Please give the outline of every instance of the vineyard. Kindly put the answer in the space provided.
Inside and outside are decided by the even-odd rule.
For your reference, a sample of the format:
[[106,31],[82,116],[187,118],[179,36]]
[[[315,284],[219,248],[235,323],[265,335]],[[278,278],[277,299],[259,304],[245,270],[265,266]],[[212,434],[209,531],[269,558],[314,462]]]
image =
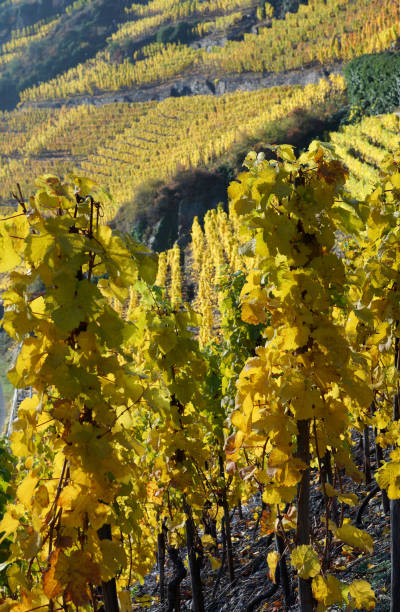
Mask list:
[[0,0],[0,419],[3,430],[0,442],[0,612],[332,612],[400,612],[400,2],[387,0]]
[[[10,194],[20,176],[24,193],[33,190],[35,177],[48,171],[62,175],[74,170],[92,177],[108,189],[114,199],[114,207],[108,213],[111,219],[117,210],[134,199],[135,192],[141,184],[152,179],[166,179],[174,175],[177,169],[215,166],[234,145],[244,139],[251,142],[261,138],[264,130],[268,135],[268,126],[298,109],[305,111],[341,99],[346,88],[341,77],[332,77],[330,81],[321,80],[319,84],[302,87],[287,87],[229,94],[216,98],[212,96],[185,97],[157,102],[132,104],[116,103],[99,106],[84,106],[56,109],[20,109],[0,115],[0,154],[2,159],[0,197],[3,204],[10,205]],[[380,165],[387,154],[395,152],[399,146],[399,119],[397,114],[377,117],[365,117],[360,123],[347,126],[340,131],[330,134],[330,140],[338,157],[350,171],[347,186],[350,192],[364,198],[378,178]]]
[[[133,199],[135,191],[140,184],[152,178],[165,179],[173,175],[179,167],[190,168],[216,163],[238,141],[244,138],[253,139],[263,130],[296,109],[309,109],[341,98],[345,89],[342,77],[334,77],[330,81],[322,79],[319,84],[302,87],[284,87],[260,90],[252,93],[238,92],[216,98],[212,96],[183,97],[178,99],[168,98],[164,101],[135,104],[109,104],[102,106],[84,106],[56,109],[18,109],[0,116],[0,153],[2,160],[0,171],[0,201],[8,202],[18,176],[25,192],[31,192],[36,176],[49,171],[62,175],[69,170],[83,172],[106,187],[114,199],[116,209]],[[251,118],[242,129],[247,117]]]
[[[95,58],[48,82],[22,92],[20,97],[24,101],[34,101],[66,97],[87,92],[123,89],[162,80],[168,80],[189,71],[214,74],[217,79],[221,74],[270,71],[275,72],[299,68],[318,62],[322,64],[345,61],[359,55],[388,49],[397,38],[400,25],[400,7],[390,0],[384,0],[372,3],[368,0],[360,2],[330,0],[322,6],[316,1],[300,7],[298,13],[288,14],[284,20],[273,21],[272,26],[259,27],[259,34],[245,34],[242,42],[230,41],[223,47],[215,47],[213,51],[196,50],[185,44],[167,44],[150,56],[134,63],[128,57],[120,64],[111,63],[109,54],[102,52]],[[227,16],[212,26],[207,22],[198,26],[200,32],[209,28],[215,30],[226,27],[228,21]],[[122,27],[129,37],[129,22]],[[140,28],[140,21],[134,21],[135,32]],[[154,15],[146,20],[155,20]],[[155,21],[153,27],[161,25]],[[118,31],[114,36],[118,41]],[[320,36],[322,30],[326,37]]]
[[[179,572],[179,547],[187,541],[193,597],[199,610],[205,610],[199,567],[209,563],[216,573],[221,562],[215,534],[224,531],[230,580],[235,581],[236,562],[232,554],[229,510],[262,492],[261,530],[278,547],[268,552],[269,578],[282,584],[282,610],[293,603],[295,580],[301,610],[327,610],[334,604],[357,610],[373,610],[377,596],[364,578],[347,583],[338,577],[340,558],[345,550],[369,556],[375,546],[370,534],[350,521],[350,509],[363,501],[355,492],[357,483],[371,480],[371,471],[362,473],[353,458],[357,437],[374,434],[382,463],[375,475],[386,513],[391,503],[393,547],[400,536],[392,517],[398,502],[398,346],[397,245],[400,174],[397,157],[382,162],[383,172],[365,200],[349,200],[345,187],[347,171],[330,150],[316,143],[297,160],[290,146],[275,147],[272,160],[249,152],[245,171],[229,186],[229,216],[221,208],[205,217],[204,232],[196,220],[192,232],[192,270],[197,282],[193,304],[185,303],[179,247],[157,257],[129,237],[113,235],[101,222],[105,194],[91,181],[73,175],[67,184],[48,174],[37,180],[38,190],[28,203],[19,197],[17,213],[1,220],[1,272],[6,275],[4,328],[22,347],[9,377],[16,387],[35,390],[21,405],[11,436],[11,450],[19,459],[14,501],[9,505],[0,526],[10,551],[6,565],[10,592],[2,605],[4,610],[95,610],[102,600],[108,610],[131,610],[131,586],[145,576],[165,547]],[[310,495],[319,490],[319,510],[310,524]],[[165,598],[164,576],[160,577],[159,598]],[[167,590],[170,606],[177,591]],[[338,230],[345,239],[335,243]]]
[[[221,278],[228,272],[232,274],[248,272],[254,267],[254,259],[246,257],[246,251],[240,248],[242,241],[239,230],[240,224],[235,209],[231,207],[228,213],[221,206],[206,213],[203,226],[195,219],[191,232],[192,240],[188,247],[180,252],[180,257],[173,255],[178,249],[176,244],[173,249],[160,254],[157,284],[167,287],[167,295],[172,303],[183,303],[182,297],[187,291],[189,285],[195,287],[194,306],[202,316],[199,328],[200,338],[209,341],[221,335],[220,324],[222,314],[220,310],[221,301],[218,294]],[[349,197],[355,197],[362,200],[372,193],[375,186],[379,180],[381,169],[390,154],[397,152],[400,147],[400,118],[396,113],[378,117],[365,117],[360,123],[347,126],[339,132],[330,133],[330,154],[342,162],[348,173],[344,185]],[[179,267],[171,265],[171,261],[183,262]]]
[[[216,80],[226,74],[281,72],[319,64],[323,65],[346,61],[354,57],[393,48],[398,37],[400,24],[400,7],[391,0],[328,0],[322,4],[315,0],[299,6],[297,13],[287,13],[284,19],[274,19],[272,5],[251,0],[237,0],[233,2],[152,1],[147,4],[126,5],[123,13],[117,15],[124,21],[116,26],[109,37],[93,44],[93,52],[86,61],[80,61],[80,56],[84,55],[84,41],[72,68],[49,79],[51,70],[47,64],[43,65],[43,75],[33,75],[31,80],[42,81],[27,87],[23,82],[19,93],[21,101],[28,102],[67,98],[71,96],[134,88],[170,80],[184,75],[205,74]],[[44,47],[59,37],[60,29],[67,18],[71,20],[90,3],[82,2],[67,6],[62,15],[54,15],[29,27],[12,30],[0,50],[0,66],[2,71],[13,70],[13,62],[20,61],[32,54],[42,56]],[[195,42],[201,37],[209,37],[209,48],[198,47]],[[167,32],[173,22],[181,26],[169,41]],[[166,40],[157,40],[158,33],[164,29]],[[247,30],[255,27],[257,34]],[[240,32],[239,41],[235,32]]]

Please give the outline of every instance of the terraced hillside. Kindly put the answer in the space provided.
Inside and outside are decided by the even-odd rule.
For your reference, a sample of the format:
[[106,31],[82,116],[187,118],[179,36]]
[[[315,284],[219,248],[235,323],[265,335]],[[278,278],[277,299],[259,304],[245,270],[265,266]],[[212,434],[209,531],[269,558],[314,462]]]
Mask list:
[[219,97],[210,96],[196,96],[134,104],[115,103],[101,106],[85,105],[69,108],[23,108],[0,115],[0,152],[2,164],[0,171],[0,201],[11,204],[10,194],[19,180],[25,194],[32,190],[35,177],[43,173],[63,174],[73,171],[89,175],[110,190],[115,202],[115,209],[107,211],[110,219],[122,205],[133,201],[136,188],[150,179],[166,180],[180,169],[217,166],[225,154],[243,138],[254,141],[295,110],[306,112],[311,109],[323,108],[328,102],[332,105],[343,97],[344,84],[341,76],[322,80],[315,85],[262,89],[258,91],[229,93]]
[[[0,204],[11,204],[10,194],[18,180],[27,194],[32,190],[34,177],[44,172],[63,174],[74,171],[89,174],[109,188],[115,204],[107,213],[110,219],[119,210],[132,203],[139,187],[150,180],[166,181],[182,169],[216,168],[239,142],[276,140],[271,126],[294,112],[306,112],[329,103],[333,112],[343,105],[343,85],[337,78],[318,83],[321,75],[341,71],[341,63],[357,55],[396,47],[400,24],[400,5],[389,0],[332,0],[289,3],[293,13],[285,12],[288,3],[253,0],[147,0],[139,3],[105,0],[48,0],[38,3],[27,0],[7,0],[0,3],[0,22],[5,25],[0,31],[0,96],[3,106],[13,106],[19,97],[23,104],[22,108],[4,111],[0,118]],[[135,218],[134,204],[129,219]],[[266,89],[275,83],[281,87]],[[249,94],[240,90],[256,90]]]
[[338,132],[329,134],[336,154],[345,164],[351,173],[347,184],[349,189],[354,196],[361,198],[371,190],[371,186],[376,182],[379,176],[379,170],[385,157],[398,151],[400,144],[400,118],[397,113],[378,116],[364,117],[359,123],[346,126]]
[[200,2],[169,0],[153,0],[145,4],[134,4],[125,11],[127,19],[110,37],[106,46],[94,57],[49,81],[33,87],[21,93],[21,100],[33,102],[55,99],[65,99],[75,95],[142,87],[184,76],[203,75],[213,84],[217,79],[228,74],[279,72],[310,66],[314,64],[327,65],[348,60],[356,56],[390,48],[397,39],[400,26],[400,6],[390,0],[328,0],[324,3],[314,0],[300,6],[297,13],[288,13],[283,20],[274,19],[271,4],[251,0],[224,0]]
[[45,0],[38,2],[34,0],[4,0],[0,4],[0,106],[4,109],[12,109],[18,101],[20,92],[27,88],[55,77],[60,73],[92,57],[105,46],[106,40],[126,18],[124,10],[128,4],[122,0],[78,0],[74,2],[67,0]]

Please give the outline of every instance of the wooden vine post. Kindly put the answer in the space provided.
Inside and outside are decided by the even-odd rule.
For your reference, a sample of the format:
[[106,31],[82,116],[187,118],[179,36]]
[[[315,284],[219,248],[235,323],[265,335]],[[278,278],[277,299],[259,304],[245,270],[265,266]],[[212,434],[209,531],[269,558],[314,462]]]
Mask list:
[[161,528],[158,534],[157,539],[157,561],[159,573],[159,590],[160,602],[164,604],[165,598],[165,556],[167,540],[167,531],[164,520],[161,524]]
[[[297,546],[310,544],[310,470],[309,466],[310,462],[310,420],[302,420],[298,422],[298,432],[297,444],[298,442],[297,457],[308,467],[303,471],[301,480],[299,484],[297,507],[297,525],[296,542]],[[305,579],[299,576],[299,592],[300,604],[302,612],[312,612],[314,608],[314,602],[310,579]]]
[[219,454],[219,466],[220,476],[224,483],[222,492],[221,493],[221,502],[223,507],[224,517],[224,526],[226,543],[227,557],[229,575],[230,583],[233,584],[235,580],[235,573],[233,555],[232,539],[231,530],[231,523],[229,511],[229,506],[227,498],[223,458]]
[[185,527],[186,533],[186,542],[188,558],[192,589],[192,609],[196,612],[204,612],[204,601],[202,584],[201,579],[201,561],[197,550],[199,537],[197,533],[190,506],[187,503],[184,496],[183,501],[184,510],[186,517]]
[[[400,609],[400,498],[390,500],[390,539],[391,561],[391,612],[395,612]],[[400,396],[399,383],[397,383],[397,388],[393,398],[393,421],[396,422],[400,420],[399,402]],[[396,337],[395,350],[395,363],[397,371],[400,372],[400,364],[399,341]]]

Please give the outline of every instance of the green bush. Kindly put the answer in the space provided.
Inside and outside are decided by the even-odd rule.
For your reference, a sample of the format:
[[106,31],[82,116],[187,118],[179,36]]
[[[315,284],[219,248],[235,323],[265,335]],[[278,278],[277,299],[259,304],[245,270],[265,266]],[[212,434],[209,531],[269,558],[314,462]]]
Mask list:
[[158,30],[156,39],[158,43],[164,43],[162,44],[173,43],[186,43],[191,41],[194,37],[193,32],[193,24],[183,21],[182,21],[175,24],[163,26]]
[[20,28],[28,26],[43,19],[47,19],[56,15],[59,11],[57,3],[52,0],[44,0],[32,2],[31,0],[20,0],[22,1],[12,3],[10,2],[0,2],[0,45],[11,39],[11,31],[16,28]]
[[[285,15],[289,12],[293,13],[297,12],[300,4],[305,4],[307,0],[269,0],[269,3],[273,6],[274,10],[274,17],[280,19],[284,19]],[[265,3],[265,0],[260,0],[260,4],[262,7]]]
[[17,105],[19,97],[16,86],[11,77],[5,75],[0,77],[0,110],[12,110]]
[[370,54],[353,59],[346,67],[344,72],[348,90],[348,98],[351,106],[359,109],[364,114],[379,114],[391,112],[400,105],[400,54],[392,52],[386,52],[379,54]]

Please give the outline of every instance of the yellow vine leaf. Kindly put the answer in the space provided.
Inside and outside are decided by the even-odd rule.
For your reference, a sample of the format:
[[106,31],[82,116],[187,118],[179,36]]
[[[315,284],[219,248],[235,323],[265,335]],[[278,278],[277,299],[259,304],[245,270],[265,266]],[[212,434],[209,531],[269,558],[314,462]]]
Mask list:
[[68,600],[72,601],[76,606],[85,605],[90,601],[90,594],[88,590],[88,583],[99,585],[101,581],[99,566],[93,562],[89,553],[82,551],[74,551],[69,557],[61,549],[57,549],[51,554],[50,561],[50,567],[44,572],[43,579],[43,584],[44,592],[49,599],[53,599],[64,592]]
[[27,239],[28,247],[28,252],[33,264],[37,264],[41,263],[48,250],[54,245],[54,239],[50,234],[34,235],[30,234]]
[[283,350],[294,350],[307,344],[308,339],[310,331],[307,326],[300,326],[298,327],[286,327],[279,330],[279,335],[278,340],[282,341],[281,342],[280,347]]
[[42,508],[46,508],[49,504],[49,494],[47,488],[44,484],[41,484],[37,489],[35,492],[34,499],[35,499],[35,503]]
[[6,236],[1,236],[0,241],[0,274],[5,273],[11,270],[20,265],[21,261],[21,257],[15,250],[13,246],[12,242],[10,238]]
[[28,509],[31,505],[31,502],[34,490],[38,482],[38,478],[31,473],[29,473],[17,488],[17,497]]
[[297,509],[295,505],[291,506],[287,513],[283,513],[281,521],[283,527],[285,531],[288,531],[292,529],[296,529],[297,525]]
[[278,564],[280,557],[279,553],[276,551],[274,551],[267,554],[267,561],[269,569],[269,576],[272,582],[275,584],[276,582],[275,576],[277,564]]
[[292,564],[298,572],[299,576],[304,579],[307,579],[315,576],[319,573],[321,568],[318,556],[317,554],[311,545],[299,545],[291,552],[291,562]]
[[30,560],[34,558],[40,550],[42,543],[42,539],[40,534],[31,527],[26,528],[26,533],[25,537],[21,537],[19,544],[22,553],[25,560]]
[[58,503],[65,511],[65,523],[70,527],[83,527],[88,517],[92,527],[98,529],[105,523],[109,512],[107,505],[103,504],[93,505],[91,495],[89,489],[76,485],[67,485],[63,490],[59,498]]
[[249,393],[244,400],[241,409],[234,412],[231,418],[232,424],[245,434],[249,435],[251,433],[251,429],[253,409],[253,403],[252,398]]
[[80,486],[73,484],[69,484],[63,488],[59,496],[57,504],[64,509],[71,510],[75,501],[79,498],[81,498],[83,494],[82,489]]
[[326,579],[320,575],[315,576],[312,581],[312,590],[314,598],[319,602],[318,612],[329,609],[328,607],[335,604],[339,604],[343,601],[342,586],[341,582],[333,575],[329,574]]
[[56,196],[49,195],[45,190],[39,190],[35,196],[35,201],[37,205],[47,208],[52,208],[57,209],[60,205],[60,198]]
[[19,587],[24,591],[29,590],[27,577],[22,569],[17,564],[9,565],[6,571],[7,579],[9,587],[12,593],[16,592]]
[[358,504],[358,498],[356,494],[348,493],[339,494],[341,493],[338,494],[338,500],[342,503],[346,504],[350,506],[354,506]]
[[349,523],[345,523],[338,529],[334,523],[330,522],[330,526],[335,536],[346,544],[352,547],[367,553],[373,553],[373,538],[365,531],[358,529]]
[[358,498],[356,494],[348,493],[341,493],[334,488],[330,483],[325,483],[325,491],[328,497],[337,497],[339,501],[346,504],[351,506],[355,506],[358,502]]
[[221,560],[209,555],[209,557],[211,565],[212,570],[216,570],[220,568],[222,564]]
[[99,563],[102,581],[109,581],[126,566],[126,557],[125,552],[121,543],[117,541],[103,540],[100,543],[100,547],[102,554],[102,558]]
[[262,497],[263,501],[268,504],[279,504],[283,502],[291,502],[296,494],[297,487],[293,486],[287,486],[289,487],[281,486],[268,486],[264,491]]
[[201,539],[203,546],[215,546],[216,543],[214,538],[210,535],[208,534],[206,534],[202,536]]
[[387,490],[388,497],[391,499],[400,499],[400,462],[393,460],[394,455],[391,452],[391,458],[392,460],[384,464],[377,472],[375,476],[377,482],[380,488]]
[[257,201],[260,201],[263,205],[273,190],[276,179],[276,173],[274,169],[270,167],[266,167],[260,172],[259,176],[253,184],[252,187],[252,198]]
[[277,153],[281,159],[291,161],[296,161],[296,158],[293,149],[293,145],[282,144],[277,147]]
[[21,589],[20,600],[16,606],[12,608],[13,612],[30,612],[33,610],[41,609],[44,610],[48,607],[49,602],[43,591],[39,585],[30,590],[28,589]]
[[256,299],[248,299],[243,303],[242,308],[242,319],[244,322],[256,325],[260,323],[265,323],[267,320],[267,314],[265,306],[261,301],[261,303]]
[[325,483],[325,492],[328,497],[333,497],[337,496],[338,492],[329,482]]
[[18,588],[24,591],[29,590],[28,581],[24,571],[15,563],[8,566],[6,572],[8,585],[12,593],[16,592]]
[[145,594],[145,595],[138,597],[135,598],[135,601],[141,604],[141,607],[146,608],[150,607],[151,603],[153,602],[153,598],[149,595]]
[[354,462],[351,455],[347,449],[342,447],[337,450],[335,455],[335,459],[339,467],[346,470],[346,474],[348,474],[356,482],[361,482],[365,479],[363,475]]
[[158,333],[154,334],[154,340],[158,345],[162,352],[165,354],[169,353],[176,345],[178,341],[177,335],[175,331],[167,328],[163,328]]
[[230,435],[226,440],[225,445],[225,452],[229,461],[234,462],[238,459],[240,453],[240,449],[243,441],[244,435],[243,431],[240,430],[235,433]]
[[118,591],[118,598],[120,610],[120,612],[132,612],[132,600],[131,595],[129,590]]
[[353,601],[352,600],[350,604],[353,609],[358,610],[362,609],[367,610],[374,610],[376,603],[376,598],[375,594],[370,585],[367,581],[363,580],[356,580],[351,583],[349,589],[349,593]]
[[304,470],[305,466],[304,462],[296,458],[290,458],[292,459],[277,467],[272,467],[268,463],[267,473],[273,478],[275,483],[287,487],[292,487],[298,483],[301,479],[302,475],[302,471]]
[[0,533],[4,533],[0,540],[0,543],[7,537],[12,533],[14,533],[20,524],[19,519],[12,515],[12,509],[6,512],[2,519],[0,523]]
[[16,609],[19,605],[16,601],[9,599],[0,604],[0,612],[10,612]]
[[398,172],[394,173],[396,174],[391,175],[390,180],[393,185],[396,189],[400,189],[400,173]]

